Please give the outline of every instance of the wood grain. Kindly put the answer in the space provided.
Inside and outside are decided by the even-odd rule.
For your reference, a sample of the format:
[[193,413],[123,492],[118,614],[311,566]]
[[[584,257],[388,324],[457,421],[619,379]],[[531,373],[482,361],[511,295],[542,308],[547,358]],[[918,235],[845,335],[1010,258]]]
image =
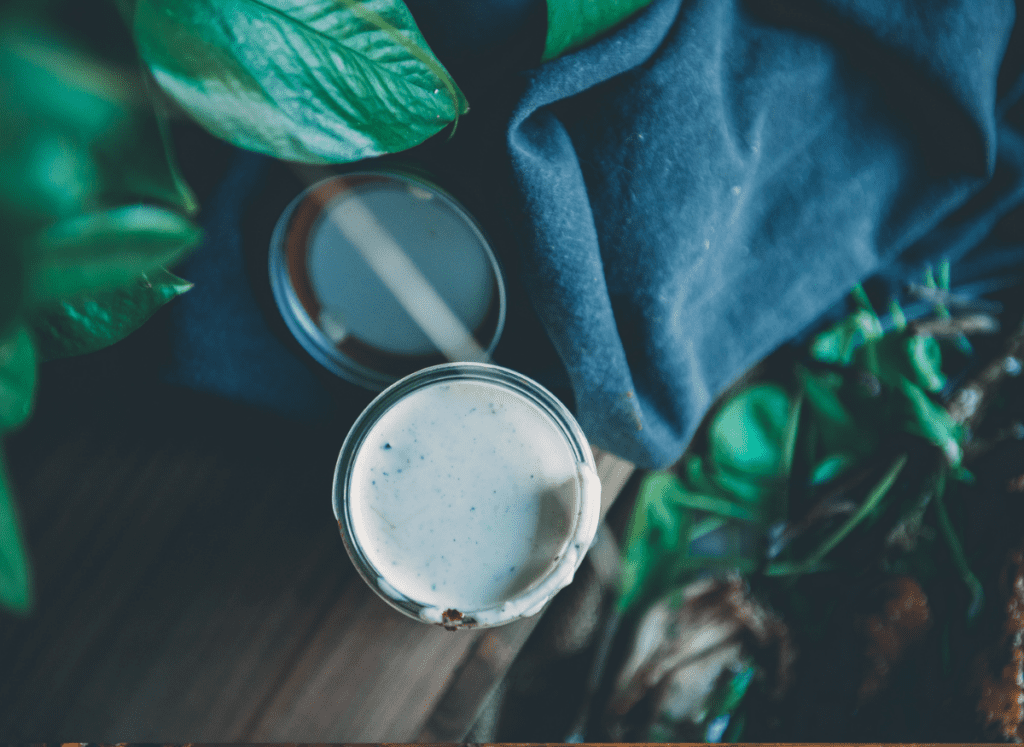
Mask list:
[[[38,607],[27,620],[0,614],[0,732],[12,741],[172,742],[391,742],[463,734],[537,622],[535,618],[491,631],[450,632],[405,618],[378,599],[354,571],[346,555],[331,512],[330,493],[334,461],[345,433],[311,429],[205,396],[161,388],[127,394],[119,390],[84,398],[65,370],[46,379],[36,418],[26,430],[8,439],[8,457],[36,576]],[[599,460],[606,502],[621,488],[632,467],[606,455]]]
[[[415,738],[421,742],[460,742],[474,723],[488,698],[503,678],[522,647],[540,620],[541,614],[511,624],[483,632],[465,657],[439,703],[435,706],[429,719]],[[635,471],[634,465],[607,452],[594,448],[595,459],[602,488],[602,518]]]

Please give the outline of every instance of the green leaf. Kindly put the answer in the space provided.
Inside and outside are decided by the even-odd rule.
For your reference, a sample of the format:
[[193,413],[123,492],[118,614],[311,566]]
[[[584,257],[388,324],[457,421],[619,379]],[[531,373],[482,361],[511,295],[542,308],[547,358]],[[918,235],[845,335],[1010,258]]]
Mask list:
[[695,454],[690,454],[685,457],[683,464],[683,478],[686,489],[691,492],[728,498],[729,494],[718,485],[707,475],[702,458]]
[[938,446],[944,453],[951,467],[959,467],[963,454],[959,444],[961,432],[959,427],[946,410],[934,402],[916,385],[904,378],[901,382],[900,389],[903,394],[906,410],[903,426],[906,431],[919,436]]
[[144,85],[139,93],[146,101],[145,109],[134,111],[128,132],[116,141],[106,140],[98,144],[93,150],[104,179],[104,198],[109,204],[120,204],[142,201],[153,202],[176,208],[189,215],[196,213],[199,206],[194,194],[179,171],[174,153],[168,119],[168,104],[149,74],[141,74]]
[[200,242],[203,233],[194,224],[173,212],[149,205],[134,205],[67,219],[54,225],[40,236],[35,252],[29,257],[28,276],[28,296],[32,302],[41,303],[67,298],[81,293],[97,291],[133,282],[142,274],[174,261]]
[[814,567],[859,524],[873,512],[879,503],[892,487],[907,461],[907,455],[903,454],[896,459],[880,480],[872,489],[856,512],[852,515],[807,558],[804,565]]
[[726,402],[713,419],[708,431],[709,455],[718,470],[727,474],[727,479],[748,475],[759,478],[780,478],[788,439],[787,429],[790,422],[791,398],[783,388],[775,384],[766,383],[754,385],[743,390]]
[[863,309],[859,309],[844,319],[818,334],[811,340],[810,353],[813,358],[822,362],[848,366],[852,362],[854,353],[862,344],[881,338],[883,334],[880,320],[874,312]]
[[30,321],[42,361],[93,352],[119,341],[137,329],[161,307],[175,297],[189,290],[193,285],[161,268],[144,274],[131,284],[101,293],[92,297],[79,297],[38,308],[31,316]]
[[627,529],[623,549],[623,568],[618,609],[624,612],[650,593],[657,585],[669,561],[684,548],[689,518],[687,512],[674,505],[672,498],[682,489],[674,475],[666,472],[650,472],[641,483]]
[[932,337],[913,335],[906,342],[906,349],[913,376],[912,381],[925,390],[932,392],[937,392],[942,390],[946,383],[946,379],[941,370],[942,356],[939,342]]
[[[0,242],[0,338],[6,336],[18,322],[18,312],[20,308],[23,295],[22,247],[15,244],[9,236],[7,241]],[[0,226],[4,215],[0,209]]]
[[760,520],[760,514],[741,504],[716,496],[692,493],[684,490],[682,485],[677,482],[673,489],[667,493],[666,500],[687,509],[701,511],[722,517],[726,517],[748,522],[755,522]]
[[813,564],[804,561],[777,561],[770,563],[765,567],[763,572],[765,576],[772,577],[790,576],[829,572],[836,569],[833,565],[818,562]]
[[137,0],[133,23],[140,54],[165,92],[211,133],[236,145],[287,160],[317,163],[341,163],[410,148],[436,133],[469,109],[453,80],[429,50],[402,0],[241,0]]
[[744,662],[737,671],[731,673],[724,683],[717,686],[710,696],[705,722],[710,722],[721,716],[730,714],[739,706],[753,681],[757,670],[752,664]]
[[753,473],[738,473],[727,467],[719,466],[711,476],[720,490],[724,492],[730,499],[742,501],[748,504],[757,505],[765,503],[780,487],[779,481],[772,477],[768,477]]
[[968,608],[967,615],[968,621],[974,620],[980,612],[984,602],[984,591],[982,585],[970,568],[960,541],[953,526],[944,503],[944,479],[937,489],[934,501],[942,535],[946,541],[956,567],[962,579],[971,594],[971,601]]
[[827,456],[815,465],[811,471],[810,481],[812,485],[821,485],[829,482],[843,474],[856,464],[856,458],[848,453],[839,453]]
[[37,376],[36,352],[30,334],[24,325],[19,325],[5,338],[0,341],[0,434],[18,427],[28,419],[32,409]]
[[53,219],[74,215],[98,195],[101,179],[90,151],[91,142],[122,131],[128,111],[118,99],[118,91],[90,59],[53,41],[38,29],[23,26],[6,18],[0,21],[12,23],[0,33],[0,146],[0,219],[4,223],[5,243],[24,241],[25,236]]
[[841,399],[838,391],[843,383],[842,376],[833,372],[815,374],[798,365],[796,370],[823,446],[826,452],[849,452],[858,456],[865,456],[874,451],[878,438],[877,431],[863,426]]
[[721,528],[727,524],[727,520],[718,516],[712,516],[700,520],[693,524],[689,529],[686,536],[687,545]]
[[730,722],[725,732],[722,736],[722,741],[726,743],[739,743],[742,737],[746,723],[747,713],[743,711],[736,714],[730,720]]
[[892,300],[890,303],[890,314],[893,320],[894,325],[897,332],[901,332],[905,330],[907,326],[907,322],[905,314],[902,308],[896,300]]
[[31,571],[23,539],[18,516],[2,455],[0,455],[0,604],[15,613],[27,614],[33,605]]
[[[133,202],[158,202],[187,211],[195,210],[195,201],[173,164],[168,143],[141,86],[132,82],[135,78],[53,38],[46,30],[13,21],[0,35],[0,80],[5,82],[0,94],[0,223],[4,224],[7,249],[20,255],[28,251],[38,233],[53,222],[107,207]],[[10,309],[0,309],[0,328],[4,317]]]
[[578,48],[608,31],[651,2],[651,0],[547,0],[548,22],[546,41],[542,61],[548,61],[568,51]]

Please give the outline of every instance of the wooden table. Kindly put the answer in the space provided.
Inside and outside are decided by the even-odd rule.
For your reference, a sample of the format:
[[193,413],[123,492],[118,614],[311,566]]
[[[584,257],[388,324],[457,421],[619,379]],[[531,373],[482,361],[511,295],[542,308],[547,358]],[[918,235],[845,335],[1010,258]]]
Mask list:
[[[342,742],[460,740],[536,624],[536,617],[493,630],[450,632],[405,618],[380,601],[355,572],[346,555],[331,511],[330,491],[334,462],[345,432],[310,428],[203,395],[155,386],[131,391],[106,375],[79,376],[84,362],[48,365],[35,417],[25,430],[8,439],[8,456],[36,575],[37,607],[28,620],[0,613],[0,734],[13,741],[178,742]],[[597,455],[606,506],[627,482],[633,466],[608,454]]]

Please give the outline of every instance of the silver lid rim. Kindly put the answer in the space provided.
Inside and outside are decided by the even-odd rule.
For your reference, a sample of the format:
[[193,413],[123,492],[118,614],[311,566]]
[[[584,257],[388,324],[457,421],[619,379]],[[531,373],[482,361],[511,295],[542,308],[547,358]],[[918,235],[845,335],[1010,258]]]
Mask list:
[[337,349],[304,309],[289,280],[285,249],[285,240],[294,211],[310,193],[337,178],[365,176],[384,176],[400,180],[429,190],[441,199],[466,222],[476,236],[491,266],[498,295],[498,316],[493,336],[484,352],[488,358],[492,355],[503,333],[507,310],[507,295],[503,270],[483,229],[471,214],[447,191],[417,174],[395,168],[383,168],[370,170],[346,171],[316,182],[305,189],[291,201],[279,217],[271,236],[268,261],[271,290],[277,307],[288,329],[302,347],[314,360],[336,376],[371,391],[379,392],[399,380],[401,376],[379,371],[357,362]]

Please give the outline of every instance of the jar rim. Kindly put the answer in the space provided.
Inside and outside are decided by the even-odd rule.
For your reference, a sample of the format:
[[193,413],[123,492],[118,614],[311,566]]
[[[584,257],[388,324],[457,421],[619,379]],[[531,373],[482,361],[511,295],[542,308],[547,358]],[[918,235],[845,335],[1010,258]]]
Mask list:
[[[387,603],[407,616],[453,629],[501,625],[537,613],[556,592],[569,583],[596,535],[600,512],[600,486],[593,453],[581,428],[564,404],[539,383],[513,370],[492,363],[456,363],[439,364],[410,374],[383,391],[361,413],[345,438],[336,465],[333,488],[333,508],[347,552],[360,575]],[[406,596],[393,587],[382,572],[373,565],[362,548],[354,524],[349,496],[357,456],[367,435],[388,410],[404,397],[439,382],[471,380],[500,386],[521,396],[548,417],[565,439],[576,461],[576,491],[572,522],[561,551],[548,568],[524,590],[499,603],[474,609],[441,609]]]

